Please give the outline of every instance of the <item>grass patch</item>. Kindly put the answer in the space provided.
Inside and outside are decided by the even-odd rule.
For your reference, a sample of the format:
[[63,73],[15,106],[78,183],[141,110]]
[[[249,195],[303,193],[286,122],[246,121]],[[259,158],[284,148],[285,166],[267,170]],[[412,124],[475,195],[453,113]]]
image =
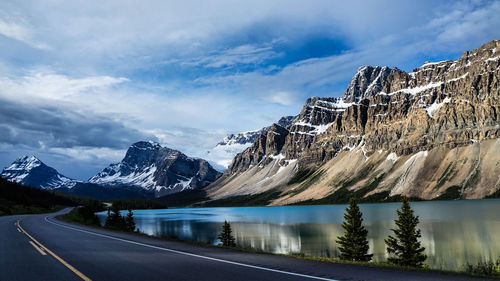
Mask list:
[[59,216],[58,218],[62,220],[67,222],[81,224],[81,225],[96,226],[100,227],[101,225],[97,217],[93,213],[89,216],[85,214],[86,210],[84,210],[85,206],[81,208],[76,208],[72,209],[69,213]]
[[500,259],[495,262],[491,261],[484,261],[486,262],[481,261],[475,264],[471,264],[467,263],[465,267],[465,272],[481,276],[487,276],[489,277],[496,276],[500,279]]

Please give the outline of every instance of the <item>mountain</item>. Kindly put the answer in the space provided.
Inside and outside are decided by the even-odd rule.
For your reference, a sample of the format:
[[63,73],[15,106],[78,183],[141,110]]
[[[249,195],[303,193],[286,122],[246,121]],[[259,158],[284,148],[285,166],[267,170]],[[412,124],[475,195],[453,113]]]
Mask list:
[[148,192],[153,192],[156,197],[189,189],[195,189],[204,187],[216,180],[221,174],[212,168],[212,167],[206,160],[188,157],[179,151],[164,147],[154,142],[148,142],[142,141],[133,144],[127,151],[125,157],[120,163],[112,164],[90,179],[88,183],[98,184],[103,186],[119,188],[123,186],[139,187]]
[[[270,126],[257,130],[244,132],[233,134],[229,134],[222,139],[216,146],[207,152],[205,158],[210,159],[216,163],[216,164],[226,168],[230,165],[233,159],[236,155],[252,145],[257,138],[262,135],[267,133],[270,128]],[[296,116],[286,116],[275,122],[281,126],[288,128],[292,123],[295,117]]]
[[235,202],[242,198],[249,201],[272,205],[334,203],[346,202],[351,195],[366,201],[383,201],[403,195],[425,199],[463,199],[483,198],[500,189],[500,139],[500,41],[492,41],[475,50],[464,52],[459,59],[432,63],[428,62],[408,73],[397,68],[364,66],[358,69],[341,98],[310,98],[289,128],[274,124],[266,132],[255,139],[253,144],[237,155],[221,178],[205,189],[207,197],[213,201]]
[[3,170],[0,176],[7,180],[28,186],[37,187],[43,189],[49,189],[49,190],[62,188],[71,189],[77,184],[77,181],[68,178],[58,172],[53,168],[48,166],[34,156],[24,156],[17,159],[8,167]]

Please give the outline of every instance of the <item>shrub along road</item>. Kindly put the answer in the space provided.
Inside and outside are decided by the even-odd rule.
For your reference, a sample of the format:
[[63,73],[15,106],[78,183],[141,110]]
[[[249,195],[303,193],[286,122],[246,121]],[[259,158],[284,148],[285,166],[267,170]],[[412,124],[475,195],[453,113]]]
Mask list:
[[273,255],[249,253],[227,249],[163,240],[71,224],[57,220],[56,216],[70,210],[66,209],[57,213],[46,215],[24,215],[0,217],[0,277],[1,281],[20,280],[218,280],[366,280],[475,280],[469,277],[455,275],[341,264],[330,263]]

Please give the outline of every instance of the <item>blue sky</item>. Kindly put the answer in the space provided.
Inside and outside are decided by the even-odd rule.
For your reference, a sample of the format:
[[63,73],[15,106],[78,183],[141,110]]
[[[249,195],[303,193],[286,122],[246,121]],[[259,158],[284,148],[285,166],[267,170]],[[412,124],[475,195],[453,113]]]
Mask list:
[[194,156],[202,156],[226,134],[261,128],[286,115],[298,115],[305,100],[312,96],[329,96],[340,97],[359,65],[387,65],[410,71],[425,62],[459,58],[463,51],[473,49],[493,39],[500,39],[500,1],[133,1],[6,1],[0,2],[0,167],[4,167],[21,155],[34,154],[66,175],[78,179],[87,179],[110,163],[121,160],[127,147],[137,140],[151,139]]

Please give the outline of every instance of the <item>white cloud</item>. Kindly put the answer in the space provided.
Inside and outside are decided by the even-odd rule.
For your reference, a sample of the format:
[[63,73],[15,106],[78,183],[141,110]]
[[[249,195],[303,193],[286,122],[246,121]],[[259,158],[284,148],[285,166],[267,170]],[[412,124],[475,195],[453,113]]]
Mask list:
[[56,147],[48,148],[47,151],[53,153],[64,155],[69,157],[78,161],[86,162],[111,163],[111,162],[115,163],[121,161],[125,155],[126,149],[114,149],[103,147],[99,148],[93,147],[89,147],[75,146],[77,147],[66,148]]
[[[161,142],[197,157],[227,133],[257,129],[284,115],[297,114],[307,97],[315,95],[340,96],[358,67],[366,64],[395,66],[412,69],[425,56],[455,56],[461,51],[474,48],[490,40],[500,38],[500,1],[385,1],[313,2],[289,0],[267,1],[151,1],[144,3],[117,1],[95,1],[73,2],[57,0],[41,4],[37,1],[0,2],[0,33],[3,37],[0,52],[0,97],[40,112],[38,117],[74,120],[92,115],[120,126],[120,130],[134,130],[134,136],[155,135]],[[287,56],[287,50],[275,47],[282,43],[298,46],[318,34],[322,37],[341,41],[346,49],[340,53],[296,61],[287,65],[268,65],[269,61]],[[53,147],[48,138],[39,137],[30,149],[36,151],[55,152],[89,164],[100,156],[114,160],[120,149],[105,147],[101,150],[77,142],[71,147]],[[12,138],[30,128],[14,126],[16,121],[5,125],[8,137]],[[43,51],[20,47],[13,40],[25,43]],[[175,73],[179,68],[189,73],[184,77]],[[56,115],[46,114],[50,107]]]
[[11,22],[7,22],[0,19],[0,35],[16,40],[23,42],[33,47],[41,49],[49,50],[51,48],[47,44],[36,42],[33,38],[32,30],[26,26],[21,24]]

